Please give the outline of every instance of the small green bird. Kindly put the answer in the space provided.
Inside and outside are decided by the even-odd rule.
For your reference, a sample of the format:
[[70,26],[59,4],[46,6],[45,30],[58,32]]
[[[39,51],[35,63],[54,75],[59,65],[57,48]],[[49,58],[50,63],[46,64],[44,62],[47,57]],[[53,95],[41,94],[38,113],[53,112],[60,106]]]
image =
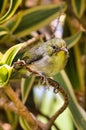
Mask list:
[[68,48],[67,50],[66,44],[64,40],[59,38],[56,38],[52,39],[48,41],[41,44],[40,43],[38,44],[34,44],[34,47],[33,45],[28,48],[30,49],[26,49],[28,50],[24,53],[23,58],[23,59],[28,66],[31,70],[37,72],[37,73],[45,75],[46,77],[50,77],[53,76],[64,68],[67,62],[69,55]]

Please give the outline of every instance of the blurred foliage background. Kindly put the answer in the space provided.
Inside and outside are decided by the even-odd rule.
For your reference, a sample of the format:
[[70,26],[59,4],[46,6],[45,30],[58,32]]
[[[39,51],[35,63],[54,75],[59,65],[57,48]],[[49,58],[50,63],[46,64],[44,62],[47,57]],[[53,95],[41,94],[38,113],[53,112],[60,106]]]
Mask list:
[[[55,125],[61,130],[85,130],[86,128],[86,71],[86,0],[4,0],[0,2],[0,60],[4,53],[13,46],[19,43],[23,43],[35,37],[39,37],[39,41],[46,41],[52,38],[52,37],[56,37],[63,38],[67,43],[70,55],[66,68],[52,78],[60,83],[67,93],[69,98],[69,105],[67,109],[59,116],[55,122]],[[32,77],[15,79],[16,77],[10,81],[10,83],[15,92],[29,110],[42,122],[46,122],[49,118],[61,105],[63,101],[59,94],[55,95],[52,90],[52,88],[48,90],[44,88],[44,86],[39,87],[33,85],[36,78]],[[15,112],[15,108],[13,103],[7,96],[4,92],[3,88],[0,88],[0,130],[29,130],[28,124],[23,120],[25,119],[19,117]],[[57,130],[53,125],[52,130]],[[14,56],[14,57],[16,61],[16,56]],[[0,83],[1,81],[3,79],[0,79]],[[10,54],[7,55],[10,56]],[[1,74],[1,69],[0,72]]]

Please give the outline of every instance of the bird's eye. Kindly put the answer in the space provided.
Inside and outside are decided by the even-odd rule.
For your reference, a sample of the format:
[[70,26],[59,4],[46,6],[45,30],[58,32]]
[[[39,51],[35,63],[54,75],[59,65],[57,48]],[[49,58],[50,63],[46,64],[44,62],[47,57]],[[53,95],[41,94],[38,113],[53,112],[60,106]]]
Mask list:
[[57,49],[57,48],[54,44],[52,47],[53,49]]

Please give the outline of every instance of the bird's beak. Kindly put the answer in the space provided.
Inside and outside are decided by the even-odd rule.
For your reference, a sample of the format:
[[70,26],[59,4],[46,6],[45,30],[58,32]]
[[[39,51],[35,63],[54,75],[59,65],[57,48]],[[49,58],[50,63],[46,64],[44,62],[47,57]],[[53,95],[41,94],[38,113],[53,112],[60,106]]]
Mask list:
[[63,47],[59,48],[59,51],[61,51],[65,52],[65,53],[69,58],[69,52],[67,48],[66,47]]
[[66,47],[62,47],[58,50],[60,51],[64,51],[68,53],[68,49]]

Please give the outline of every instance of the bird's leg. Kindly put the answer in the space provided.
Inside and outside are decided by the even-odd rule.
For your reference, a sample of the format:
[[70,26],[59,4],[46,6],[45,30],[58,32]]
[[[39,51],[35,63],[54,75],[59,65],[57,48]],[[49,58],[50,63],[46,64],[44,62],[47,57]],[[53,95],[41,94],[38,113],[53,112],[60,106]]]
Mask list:
[[47,84],[48,86],[47,80],[45,75],[41,73],[30,68],[29,65],[26,64],[24,60],[19,60],[16,62],[14,62],[13,67],[14,69],[18,70],[22,68],[23,67],[25,67],[25,69],[32,73],[33,74],[34,74],[38,77],[40,77],[40,82],[43,82],[40,84]]
[[40,77],[40,80],[38,84],[40,85],[40,84],[44,85],[45,84],[49,89],[49,84],[47,78],[46,77],[43,73],[33,70],[28,66],[26,66],[26,69],[31,72],[31,73],[37,75],[35,76]]
[[25,66],[26,64],[24,60],[17,60],[19,61],[15,62],[14,61],[13,68],[17,70],[17,69],[21,69],[20,68]]

